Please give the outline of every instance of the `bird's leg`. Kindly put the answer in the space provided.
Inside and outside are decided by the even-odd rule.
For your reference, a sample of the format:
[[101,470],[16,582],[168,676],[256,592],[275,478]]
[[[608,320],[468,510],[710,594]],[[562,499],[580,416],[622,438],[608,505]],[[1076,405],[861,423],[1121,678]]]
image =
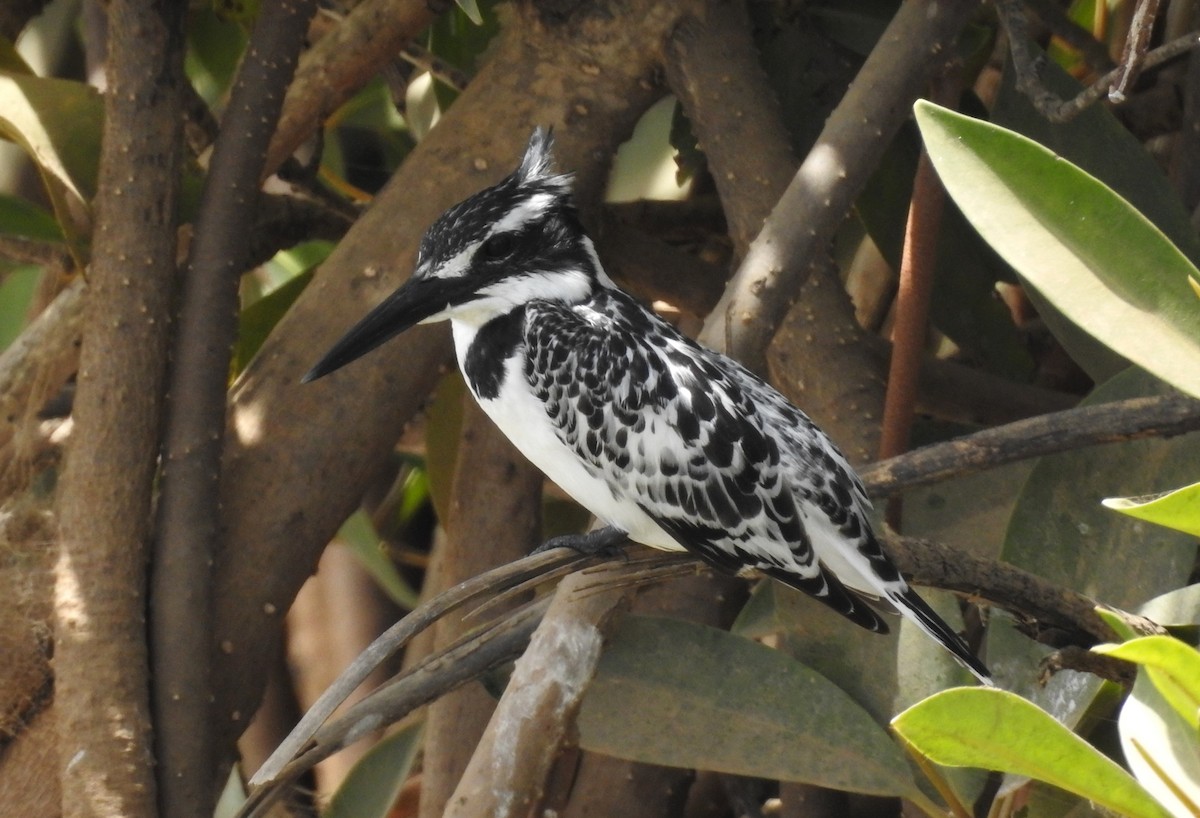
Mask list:
[[532,554],[537,554],[560,547],[569,548],[583,555],[612,557],[624,554],[620,547],[627,539],[627,533],[615,527],[609,526],[582,534],[567,534],[554,537],[543,543],[533,550]]

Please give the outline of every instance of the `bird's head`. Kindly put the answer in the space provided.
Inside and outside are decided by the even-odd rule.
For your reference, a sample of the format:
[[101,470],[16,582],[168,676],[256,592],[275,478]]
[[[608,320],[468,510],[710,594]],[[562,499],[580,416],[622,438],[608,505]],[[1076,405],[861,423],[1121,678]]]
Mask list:
[[422,239],[414,272],[410,279],[345,334],[303,379],[306,383],[340,368],[415,325],[453,319],[479,325],[535,299],[577,302],[588,297],[599,286],[611,286],[579,221],[572,197],[569,176],[553,171],[553,139],[549,130],[535,128],[518,168],[499,183],[475,194],[449,209],[429,227]]

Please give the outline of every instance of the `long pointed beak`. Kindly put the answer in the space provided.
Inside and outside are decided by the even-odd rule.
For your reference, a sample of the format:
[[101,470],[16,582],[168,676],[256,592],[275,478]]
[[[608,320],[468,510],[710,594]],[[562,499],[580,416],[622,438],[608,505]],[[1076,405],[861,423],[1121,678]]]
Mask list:
[[410,279],[375,308],[346,333],[302,378],[302,383],[312,382],[350,363],[378,347],[393,337],[445,309],[455,301],[453,293],[449,292],[445,280],[431,279]]

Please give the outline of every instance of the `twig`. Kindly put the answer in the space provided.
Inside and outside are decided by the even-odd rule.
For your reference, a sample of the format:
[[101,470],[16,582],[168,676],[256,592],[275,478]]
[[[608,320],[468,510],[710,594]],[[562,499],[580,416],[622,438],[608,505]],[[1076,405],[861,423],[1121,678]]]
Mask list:
[[251,787],[263,786],[277,780],[286,764],[296,757],[334,710],[348,698],[376,668],[400,651],[411,639],[448,613],[481,596],[493,594],[503,589],[547,576],[553,577],[558,568],[566,567],[577,568],[583,558],[572,552],[561,549],[524,558],[490,570],[462,582],[423,603],[382,634],[348,666],[311,707],[292,731],[250,780]]
[[221,491],[224,540],[216,563],[216,640],[221,652],[214,679],[220,750],[228,751],[260,696],[266,668],[261,660],[280,638],[280,618],[317,561],[315,556],[362,497],[363,488],[381,466],[406,422],[418,411],[452,357],[445,327],[414,329],[362,361],[313,386],[300,386],[299,377],[336,337],[408,276],[423,229],[448,207],[511,170],[533,123],[558,123],[560,166],[576,170],[579,201],[589,201],[607,178],[607,168],[594,157],[611,156],[647,106],[662,96],[653,79],[662,40],[683,10],[664,0],[635,0],[605,6],[612,14],[589,13],[586,26],[563,26],[537,20],[532,9],[520,4],[489,50],[489,59],[433,131],[423,139],[328,259],[234,387],[232,395]]
[[[1119,67],[1109,72],[1070,100],[1065,101],[1044,86],[1039,78],[1045,55],[1039,52],[1035,55],[1033,45],[1027,36],[1027,23],[1019,0],[996,0],[996,8],[1007,37],[1017,78],[1017,88],[1028,97],[1036,109],[1051,122],[1062,123],[1070,121],[1089,106],[1103,97],[1117,82],[1124,68]],[[1146,71],[1183,54],[1200,44],[1200,33],[1192,32],[1163,45],[1147,54],[1141,63],[1141,70]]]
[[899,536],[889,531],[884,534],[887,549],[902,572],[916,584],[955,591],[971,599],[982,599],[1025,619],[1025,628],[1036,639],[1048,628],[1064,631],[1076,642],[1089,645],[1112,639],[1113,633],[1095,611],[1096,601],[1046,580],[1014,565],[974,555],[966,551],[928,540]]
[[211,655],[198,646],[212,644],[211,569],[219,535],[220,511],[219,484],[225,425],[226,392],[232,347],[236,338],[239,276],[246,269],[249,253],[247,236],[257,211],[259,179],[269,141],[317,0],[265,0],[236,80],[203,190],[183,286],[172,361],[156,543],[151,581],[151,628],[154,668],[159,780],[163,812],[169,816],[210,816],[220,789],[214,786],[214,744],[211,705]]
[[1100,444],[1151,437],[1168,437],[1200,429],[1200,401],[1181,395],[1135,398],[1097,405],[1078,407],[993,428],[947,442],[931,445],[863,469],[860,473],[871,495],[882,496],[1020,460]]
[[253,792],[237,813],[237,818],[249,818],[260,814],[287,791],[291,784],[318,763],[364,735],[399,720],[421,705],[428,703],[522,654],[551,600],[546,598],[523,608],[505,619],[478,630],[431,656],[395,680],[355,704],[342,716],[318,730],[279,771],[271,780]]
[[1139,0],[1135,4],[1134,13],[1127,36],[1122,60],[1108,94],[1110,101],[1117,103],[1123,102],[1127,97],[1127,93],[1142,71],[1143,65],[1159,7],[1159,0]]
[[107,7],[109,23],[108,80],[96,206],[97,214],[74,411],[75,428],[59,495],[61,534],[55,589],[55,718],[58,726],[63,815],[70,816],[129,816],[147,818],[156,815],[144,598],[149,548],[151,505],[167,359],[167,338],[175,280],[176,224],[182,157],[181,100],[185,5],[147,0],[113,0]]
[[724,321],[724,326],[707,327],[701,339],[741,360],[759,360],[818,254],[825,253],[835,232],[899,126],[909,117],[910,105],[948,55],[959,31],[979,5],[967,0],[951,3],[916,0],[902,4],[849,90],[826,123],[825,128],[758,235],[714,312]]

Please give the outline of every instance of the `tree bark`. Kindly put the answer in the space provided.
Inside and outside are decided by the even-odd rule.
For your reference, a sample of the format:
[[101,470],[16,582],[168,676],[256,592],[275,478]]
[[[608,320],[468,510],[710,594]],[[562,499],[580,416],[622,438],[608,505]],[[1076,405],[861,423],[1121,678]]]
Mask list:
[[56,570],[55,670],[57,681],[55,712],[59,729],[63,813],[68,816],[152,816],[156,814],[145,634],[145,594],[152,487],[155,471],[175,265],[175,220],[180,175],[183,32],[184,6],[142,0],[114,0],[109,7],[111,41],[94,244],[74,412],[75,425],[60,492],[61,549]]

